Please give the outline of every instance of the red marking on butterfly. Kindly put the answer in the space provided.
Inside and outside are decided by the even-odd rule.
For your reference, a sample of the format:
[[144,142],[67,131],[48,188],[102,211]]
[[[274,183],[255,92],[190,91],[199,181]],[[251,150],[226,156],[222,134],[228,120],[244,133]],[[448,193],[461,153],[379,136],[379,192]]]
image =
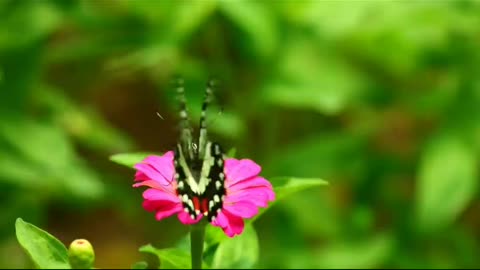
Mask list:
[[195,211],[197,210],[201,212],[202,213],[208,213],[208,199],[204,198],[200,199],[196,196],[192,198],[193,203]]

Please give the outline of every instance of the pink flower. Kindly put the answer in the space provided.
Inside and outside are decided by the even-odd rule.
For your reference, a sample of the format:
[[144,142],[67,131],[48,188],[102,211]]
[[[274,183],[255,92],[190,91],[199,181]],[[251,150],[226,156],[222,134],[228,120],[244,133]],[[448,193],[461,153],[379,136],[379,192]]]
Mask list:
[[[232,237],[243,232],[244,226],[244,219],[254,217],[258,212],[258,207],[267,207],[268,202],[274,200],[275,196],[271,184],[265,179],[259,176],[262,168],[254,162],[248,159],[237,160],[229,157],[224,163],[225,183],[224,181],[225,197],[216,199],[222,202],[222,206],[210,222],[214,226],[221,227],[228,236]],[[202,196],[188,198],[198,214],[195,220],[188,212],[187,200],[183,200],[178,191],[175,179],[174,154],[172,150],[161,156],[151,155],[133,167],[137,170],[134,187],[146,186],[150,187],[143,194],[144,201],[143,206],[146,211],[156,212],[156,219],[160,220],[176,214],[179,220],[184,224],[193,224],[199,222],[208,212],[208,202],[213,199]]]

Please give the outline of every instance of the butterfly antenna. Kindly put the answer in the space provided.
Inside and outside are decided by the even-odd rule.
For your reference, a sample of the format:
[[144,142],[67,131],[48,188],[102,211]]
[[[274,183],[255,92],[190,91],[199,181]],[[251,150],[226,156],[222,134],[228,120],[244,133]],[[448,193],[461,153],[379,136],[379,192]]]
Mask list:
[[213,89],[215,85],[215,81],[213,79],[209,79],[207,83],[205,90],[204,100],[202,105],[202,109],[200,119],[199,143],[199,152],[201,156],[205,153],[205,149],[207,142],[207,117],[206,119],[207,109],[209,104],[211,100]]
[[187,108],[187,103],[185,94],[184,79],[180,77],[176,77],[174,82],[178,97],[179,103],[179,110],[181,130],[181,140],[183,149],[188,155],[192,160],[194,156],[192,148],[192,130],[188,113]]

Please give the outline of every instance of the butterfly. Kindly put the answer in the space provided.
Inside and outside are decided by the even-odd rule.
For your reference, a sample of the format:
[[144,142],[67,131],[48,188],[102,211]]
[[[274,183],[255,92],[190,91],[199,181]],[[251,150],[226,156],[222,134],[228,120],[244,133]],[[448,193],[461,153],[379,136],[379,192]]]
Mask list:
[[177,186],[176,191],[183,204],[184,211],[188,213],[194,221],[201,215],[205,216],[210,222],[215,220],[217,214],[222,208],[226,193],[224,164],[225,156],[223,149],[219,143],[210,141],[208,138],[206,120],[207,108],[212,97],[212,93],[215,85],[213,80],[209,80],[206,85],[204,99],[202,105],[200,119],[198,136],[195,137],[191,126],[187,108],[184,80],[177,77],[174,82],[179,101],[180,131],[180,138],[176,145],[174,152],[174,176]]

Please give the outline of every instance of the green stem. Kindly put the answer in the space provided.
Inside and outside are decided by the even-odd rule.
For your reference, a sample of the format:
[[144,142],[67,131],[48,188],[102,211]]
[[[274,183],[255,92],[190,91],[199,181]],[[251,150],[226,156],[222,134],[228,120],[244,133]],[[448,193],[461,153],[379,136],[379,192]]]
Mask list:
[[191,226],[191,251],[192,269],[202,269],[203,245],[204,247],[205,225],[206,224],[199,223]]

